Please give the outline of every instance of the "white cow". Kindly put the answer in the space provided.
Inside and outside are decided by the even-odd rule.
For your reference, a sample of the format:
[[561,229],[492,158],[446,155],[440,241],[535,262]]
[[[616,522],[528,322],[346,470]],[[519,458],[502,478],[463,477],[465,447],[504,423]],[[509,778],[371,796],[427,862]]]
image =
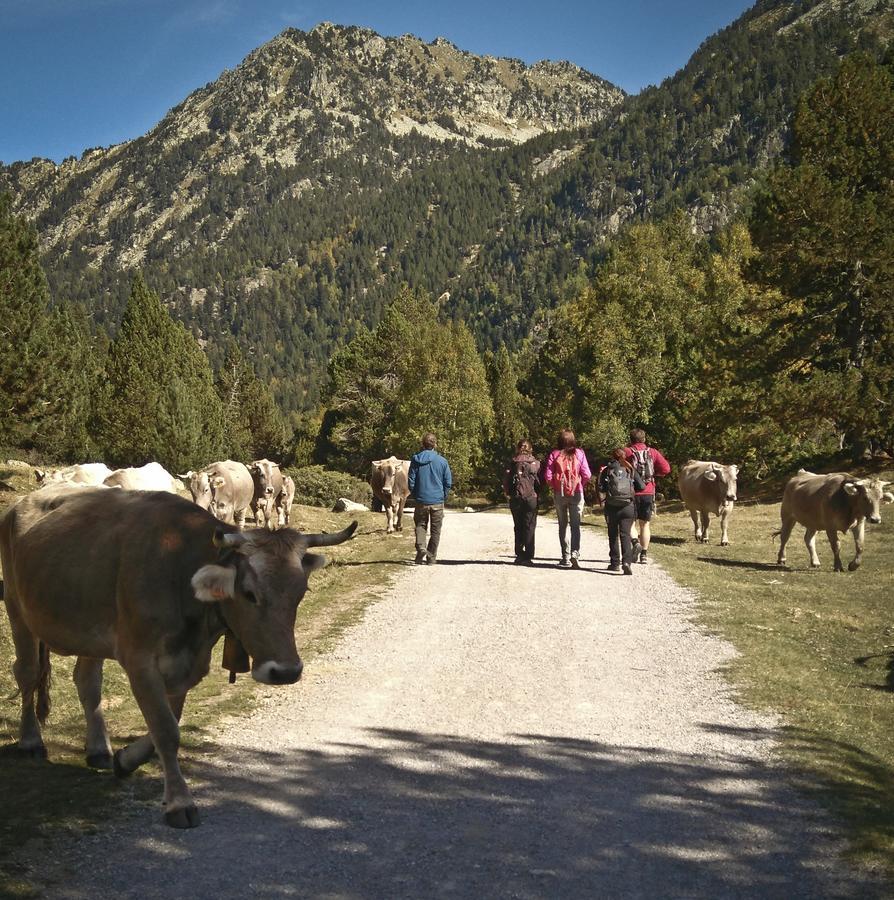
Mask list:
[[724,465],[711,461],[689,460],[681,469],[678,476],[678,485],[681,497],[693,520],[696,542],[708,543],[709,535],[710,515],[719,516],[721,528],[721,546],[729,545],[728,524],[737,496],[737,485],[738,465]]
[[103,463],[89,463],[85,464],[78,464],[55,470],[49,470],[35,469],[35,473],[38,483],[45,485],[67,483],[85,485],[101,485],[112,474],[112,470]]
[[126,490],[159,491],[178,493],[179,482],[157,462],[151,462],[141,467],[134,467],[119,469],[111,473],[102,483],[109,487],[119,487]]

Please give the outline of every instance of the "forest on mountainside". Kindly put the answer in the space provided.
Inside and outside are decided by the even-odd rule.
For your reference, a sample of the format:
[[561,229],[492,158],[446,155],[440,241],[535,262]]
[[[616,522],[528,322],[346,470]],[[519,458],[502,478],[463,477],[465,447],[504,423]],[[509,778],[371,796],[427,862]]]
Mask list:
[[[443,314],[466,323],[482,351],[507,346],[514,354],[546,332],[557,308],[577,295],[608,255],[613,238],[635,223],[660,220],[683,208],[701,233],[723,230],[750,201],[752,186],[783,148],[797,97],[818,77],[830,74],[842,57],[861,48],[879,57],[890,17],[883,8],[856,21],[848,5],[805,22],[800,19],[817,1],[790,3],[767,0],[703,44],[683,70],[659,85],[627,99],[598,125],[576,132],[546,134],[518,146],[484,150],[411,133],[400,138],[373,122],[363,129],[319,115],[302,125],[302,156],[291,166],[255,161],[230,176],[205,171],[208,191],[200,206],[165,239],[150,242],[140,270],[173,314],[203,343],[214,366],[220,366],[229,338],[235,339],[293,427],[317,413],[325,394],[329,356],[365,329],[375,327],[404,282],[441,298]],[[53,300],[69,302],[113,336],[123,318],[132,278],[110,260],[92,268],[85,250],[101,236],[86,234],[43,259]],[[121,180],[144,170],[153,172],[151,194],[165,197],[201,157],[209,134],[200,132],[153,166],[147,166],[148,144],[140,138],[122,164]],[[75,187],[37,217],[37,229],[54,226],[79,188]],[[127,242],[138,223],[114,219],[112,241]]]
[[330,359],[324,403],[289,437],[268,390],[231,342],[215,377],[208,355],[139,276],[133,281],[123,323],[112,339],[89,328],[79,308],[50,303],[33,226],[0,204],[0,302],[9,339],[0,350],[0,403],[12,413],[0,421],[0,443],[68,459],[100,458],[134,465],[154,458],[175,469],[199,466],[222,455],[288,456],[299,465],[319,462],[362,473],[371,458],[413,450],[420,432],[435,427],[464,487],[492,484],[496,468],[519,433],[529,433],[541,450],[569,423],[597,457],[622,442],[630,425],[643,425],[672,458],[717,457],[747,465],[755,476],[844,451],[853,456],[894,451],[894,422],[890,416],[894,365],[894,65],[859,51],[845,58],[833,76],[818,80],[797,102],[787,157],[770,172],[744,215],[710,235],[698,234],[684,210],[628,226],[608,244],[592,274],[579,273],[574,291],[513,354],[504,342],[496,353],[479,351],[471,328],[419,286],[398,288],[374,328],[358,322],[354,336]]

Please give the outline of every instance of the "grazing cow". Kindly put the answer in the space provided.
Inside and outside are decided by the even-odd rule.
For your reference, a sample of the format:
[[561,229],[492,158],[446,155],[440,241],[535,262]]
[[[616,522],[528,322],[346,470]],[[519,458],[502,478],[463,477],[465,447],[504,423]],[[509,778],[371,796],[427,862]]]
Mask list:
[[278,521],[279,527],[287,527],[290,522],[291,509],[294,501],[296,487],[293,478],[284,474],[282,490],[276,502],[276,507],[278,515]]
[[275,529],[278,519],[275,515],[277,500],[282,490],[283,478],[279,465],[266,459],[253,461],[248,467],[254,482],[254,497],[252,503],[252,509],[258,527],[266,527],[271,530]]
[[103,463],[89,463],[74,465],[53,471],[35,469],[35,475],[39,484],[44,485],[67,483],[86,485],[100,485],[112,474],[112,470]]
[[[184,498],[167,493],[52,486],[25,497],[0,520],[0,560],[3,568],[5,600],[16,650],[14,672],[23,702],[18,749],[35,757],[47,756],[40,728],[49,710],[50,651],[78,657],[73,674],[87,723],[86,753],[89,766],[112,767],[120,778],[131,773],[157,752],[164,770],[165,821],[176,828],[198,825],[198,814],[178,764],[179,722],[186,693],[208,673],[213,647],[226,632],[252,657],[252,678],[269,685],[293,684],[303,671],[294,632],[297,607],[307,589],[309,574],[326,562],[310,548],[341,543],[353,535],[357,522],[337,534],[302,534],[293,530],[240,532]],[[101,710],[102,667],[104,659],[116,659],[124,668],[150,733],[112,754]]]
[[102,483],[109,487],[118,487],[129,490],[178,492],[178,482],[158,462],[151,462],[143,466],[119,469],[111,473]]
[[818,475],[802,469],[786,483],[781,508],[781,518],[780,543],[777,564],[781,566],[786,562],[785,547],[795,524],[799,523],[805,526],[805,539],[813,569],[821,565],[814,545],[817,531],[825,530],[834,555],[834,571],[842,572],[839,533],[852,532],[855,543],[855,556],[848,566],[849,571],[857,570],[862,561],[866,519],[872,524],[881,523],[881,503],[894,502],[894,494],[883,489],[891,483],[872,478],[857,478],[845,473]]
[[710,515],[719,516],[721,529],[720,546],[729,546],[728,524],[737,496],[737,485],[738,465],[724,465],[710,461],[688,460],[680,470],[677,481],[682,501],[688,510],[694,525],[695,541],[708,544],[709,536]]
[[410,461],[397,459],[393,456],[386,459],[373,461],[370,484],[374,495],[381,503],[385,512],[387,525],[386,532],[402,531],[402,518],[404,506],[409,493],[408,478]]
[[202,508],[208,510],[220,520],[243,529],[247,510],[251,507],[254,497],[254,482],[247,466],[229,459],[211,464],[198,472],[189,472],[182,476],[188,483],[194,502]]

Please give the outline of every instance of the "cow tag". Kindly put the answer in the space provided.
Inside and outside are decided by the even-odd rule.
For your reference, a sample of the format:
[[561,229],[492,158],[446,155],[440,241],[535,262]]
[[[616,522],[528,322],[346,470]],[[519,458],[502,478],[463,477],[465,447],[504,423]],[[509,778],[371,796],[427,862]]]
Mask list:
[[197,571],[191,580],[192,585],[196,598],[203,602],[217,602],[233,598],[235,591],[236,570],[233,568],[210,564],[204,566]]

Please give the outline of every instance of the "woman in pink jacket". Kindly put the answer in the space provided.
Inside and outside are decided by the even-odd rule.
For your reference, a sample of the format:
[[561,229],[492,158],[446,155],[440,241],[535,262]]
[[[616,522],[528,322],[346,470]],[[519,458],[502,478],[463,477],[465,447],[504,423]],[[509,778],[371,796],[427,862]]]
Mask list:
[[[592,475],[584,451],[577,447],[574,432],[566,428],[558,436],[556,449],[552,450],[544,463],[541,480],[549,484],[552,488],[558,519],[559,536],[562,555],[559,567],[579,569],[580,539],[580,523],[584,502],[584,490]],[[571,528],[571,539],[569,544],[567,537],[569,521]]]

